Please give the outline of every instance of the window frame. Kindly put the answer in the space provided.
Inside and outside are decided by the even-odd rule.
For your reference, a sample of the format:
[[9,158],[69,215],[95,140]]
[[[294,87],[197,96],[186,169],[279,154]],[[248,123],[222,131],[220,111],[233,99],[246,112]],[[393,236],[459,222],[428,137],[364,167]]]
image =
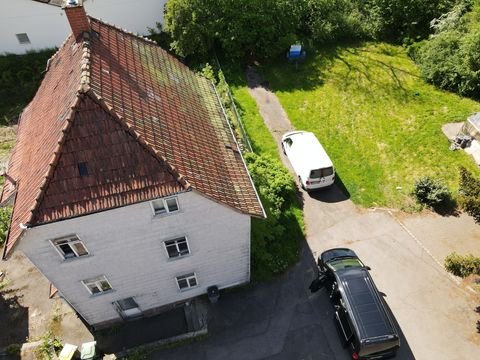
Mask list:
[[[175,278],[177,285],[178,288],[181,292],[190,290],[199,286],[198,278],[196,273],[195,272],[191,272],[181,275],[175,277]],[[181,281],[182,280],[186,280],[187,282],[187,287],[182,288],[180,285],[179,281]],[[192,279],[196,280],[195,281],[195,285],[190,285],[190,280]]]
[[[78,259],[76,258],[89,257],[90,253],[84,242],[80,238],[76,233],[69,235],[53,239],[49,241],[61,257],[63,260]],[[73,252],[74,256],[69,256],[65,253],[61,247],[61,245],[68,245]],[[73,245],[79,243],[84,247],[86,254],[80,255],[77,250]],[[66,243],[59,244],[60,241],[66,241]]]
[[[168,260],[177,260],[191,255],[191,252],[188,240],[186,236],[182,236],[163,241],[163,243],[166,253]],[[174,246],[175,246],[178,253],[178,255],[174,256],[170,256],[170,252],[168,250],[169,245],[166,244],[170,242],[173,242]],[[184,241],[187,247],[188,252],[184,254],[180,251],[178,244],[180,241]]]
[[[101,275],[99,276],[87,279],[81,281],[82,283],[90,294],[92,296],[96,296],[104,294],[113,291],[113,287],[112,286],[105,275]],[[89,286],[89,284],[95,284],[95,286],[101,291],[93,293]],[[109,287],[109,289],[103,290],[101,284],[102,281],[107,283]]]
[[[168,197],[156,199],[151,201],[151,205],[154,216],[161,216],[169,214],[176,213],[180,211],[179,201],[178,200],[178,196],[170,196]],[[175,200],[176,208],[175,210],[170,210],[168,203],[166,203],[170,200]],[[158,204],[161,202],[164,211],[158,211],[156,208],[156,204]]]

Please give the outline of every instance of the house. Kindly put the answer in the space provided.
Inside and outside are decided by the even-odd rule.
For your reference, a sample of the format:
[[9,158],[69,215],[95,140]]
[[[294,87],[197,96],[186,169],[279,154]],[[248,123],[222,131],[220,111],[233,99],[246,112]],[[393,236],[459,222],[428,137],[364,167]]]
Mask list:
[[[0,54],[7,53],[22,54],[27,51],[58,47],[62,44],[70,30],[61,7],[66,0],[0,0],[0,48]],[[149,28],[156,28],[156,23],[163,23],[163,13],[166,0],[124,0],[120,1],[114,0],[82,0],[87,12],[93,16],[134,32],[144,35],[149,33]]]
[[263,218],[265,214],[214,87],[210,81],[193,73],[189,68],[152,42],[86,15],[83,6],[73,5],[64,9],[73,32],[48,62],[45,76],[34,98],[21,114],[17,139],[5,177],[2,202],[13,199],[13,212],[3,258],[8,258],[13,251],[22,251],[86,322],[97,329],[128,318],[154,314],[206,293],[208,287],[226,288],[248,282],[250,277],[250,237],[251,217]]

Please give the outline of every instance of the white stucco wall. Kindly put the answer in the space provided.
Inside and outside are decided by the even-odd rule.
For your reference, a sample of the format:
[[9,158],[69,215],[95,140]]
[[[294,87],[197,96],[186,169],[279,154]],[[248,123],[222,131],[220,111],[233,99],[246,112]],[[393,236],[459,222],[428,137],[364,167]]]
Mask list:
[[[27,256],[83,317],[92,325],[121,318],[111,303],[117,300],[133,297],[143,311],[206,293],[207,286],[216,285],[222,288],[249,281],[250,251],[250,218],[231,209],[209,200],[195,192],[188,192],[179,195],[180,212],[154,217],[150,202],[142,203],[28,229],[20,241],[15,251],[23,251]],[[69,234],[77,234],[89,251],[89,256],[63,260],[49,240]],[[174,260],[168,258],[163,242],[181,236],[187,237],[191,255]],[[91,295],[80,281],[105,274],[114,290],[102,294]],[[182,292],[178,289],[175,277],[195,271],[199,283],[198,287]]]
[[[70,32],[70,27],[63,10],[59,7],[30,0],[0,0],[0,54],[7,53],[13,53],[20,54],[30,50],[36,50],[55,47],[61,45]],[[85,0],[84,4],[87,14],[106,21],[126,30],[144,35],[148,33],[148,27],[154,28],[157,22],[163,23],[163,11],[166,0]],[[20,33],[26,33],[30,40],[30,44],[20,44],[15,35]]]

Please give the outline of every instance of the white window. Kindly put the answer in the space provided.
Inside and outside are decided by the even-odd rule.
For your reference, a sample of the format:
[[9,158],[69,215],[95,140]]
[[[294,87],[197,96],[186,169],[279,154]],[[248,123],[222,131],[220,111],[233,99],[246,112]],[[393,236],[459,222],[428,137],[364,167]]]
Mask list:
[[155,215],[174,212],[178,211],[179,209],[177,197],[169,197],[171,198],[159,199],[152,201],[152,205]]
[[57,250],[64,259],[79,257],[88,255],[88,251],[82,241],[78,238],[77,234],[53,240],[52,241],[53,245],[55,246]]
[[169,258],[177,258],[185,256],[190,254],[190,252],[187,241],[185,237],[175,239],[166,241],[165,240],[164,244],[168,254]]
[[137,317],[142,315],[142,311],[140,309],[138,305],[132,297],[120,300],[114,302],[114,305],[123,318],[130,318]]
[[180,290],[187,290],[191,288],[196,287],[198,284],[197,278],[195,273],[190,273],[188,274],[176,277],[177,284]]
[[93,295],[103,293],[107,291],[112,290],[112,288],[106,277],[103,275],[98,277],[90,279],[84,280],[82,282],[86,287],[90,293],[91,294]]
[[20,34],[16,34],[17,39],[20,44],[30,44],[30,41],[28,35],[25,33],[18,33]]

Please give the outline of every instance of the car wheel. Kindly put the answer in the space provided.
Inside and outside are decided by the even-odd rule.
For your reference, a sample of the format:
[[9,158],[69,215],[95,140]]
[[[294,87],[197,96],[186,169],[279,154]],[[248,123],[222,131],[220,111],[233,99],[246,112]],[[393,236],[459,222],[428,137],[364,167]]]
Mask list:
[[284,148],[284,144],[282,141],[281,144],[282,150],[284,155],[286,155],[285,146]]
[[300,183],[301,188],[306,191],[306,189],[304,185],[303,184],[302,180],[300,176],[298,176],[298,179]]

